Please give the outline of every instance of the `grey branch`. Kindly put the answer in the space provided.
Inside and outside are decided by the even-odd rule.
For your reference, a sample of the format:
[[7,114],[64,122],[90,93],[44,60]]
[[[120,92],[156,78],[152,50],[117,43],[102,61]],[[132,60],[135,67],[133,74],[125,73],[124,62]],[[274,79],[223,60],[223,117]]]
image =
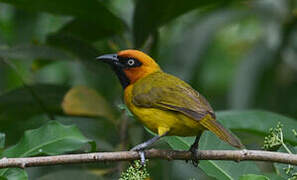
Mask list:
[[[18,158],[4,158],[0,159],[0,168],[17,167],[21,168],[41,166],[45,166],[67,164],[73,164],[97,162],[120,161],[129,161],[139,159],[139,153],[132,151],[122,151],[118,152],[102,152],[79,154],[74,154],[51,156],[34,157]],[[243,161],[249,160],[256,161],[265,161],[282,163],[294,165],[297,165],[297,155],[277,152],[262,151],[254,150],[200,150],[197,154],[198,160],[229,160],[238,162]],[[181,160],[190,160],[192,157],[190,151],[185,151],[165,150],[151,149],[145,151],[146,158],[149,159]]]

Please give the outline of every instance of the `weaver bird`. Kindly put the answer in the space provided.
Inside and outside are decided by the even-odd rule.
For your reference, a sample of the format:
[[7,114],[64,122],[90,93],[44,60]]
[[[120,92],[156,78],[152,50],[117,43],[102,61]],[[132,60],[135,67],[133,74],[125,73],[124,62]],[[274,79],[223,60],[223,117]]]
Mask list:
[[193,164],[197,166],[198,161],[196,157],[200,136],[204,130],[209,130],[222,140],[237,148],[242,148],[243,146],[240,141],[219,123],[212,108],[206,99],[188,84],[175,76],[163,72],[157,63],[149,55],[137,50],[124,50],[114,54],[108,54],[97,57],[97,59],[109,64],[119,79],[124,90],[124,101],[130,111],[149,129],[158,135],[147,141],[130,149],[141,152],[142,162],[144,158],[143,150],[164,136],[197,136],[189,150],[193,153]]

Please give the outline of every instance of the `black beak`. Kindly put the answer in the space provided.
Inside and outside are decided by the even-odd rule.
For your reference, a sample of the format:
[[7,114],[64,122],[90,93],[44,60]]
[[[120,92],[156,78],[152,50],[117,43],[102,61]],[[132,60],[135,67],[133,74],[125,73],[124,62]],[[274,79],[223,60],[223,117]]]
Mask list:
[[106,63],[110,65],[116,66],[119,67],[123,67],[123,66],[119,61],[117,54],[108,54],[104,55],[96,57],[96,59]]

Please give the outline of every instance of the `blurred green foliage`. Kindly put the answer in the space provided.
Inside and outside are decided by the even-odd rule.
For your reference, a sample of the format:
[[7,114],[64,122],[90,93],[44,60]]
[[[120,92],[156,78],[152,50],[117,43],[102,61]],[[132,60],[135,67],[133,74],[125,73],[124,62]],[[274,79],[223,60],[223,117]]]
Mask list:
[[[0,0],[0,157],[24,141],[40,144],[33,136],[29,138],[31,131],[24,132],[29,129],[35,129],[39,137],[46,139],[55,138],[52,133],[45,135],[50,125],[47,121],[54,120],[64,124],[75,124],[78,128],[71,132],[65,131],[60,135],[65,138],[74,133],[73,141],[78,143],[64,151],[65,146],[58,146],[54,155],[74,151],[83,151],[77,148],[91,139],[97,143],[99,151],[109,151],[126,150],[151,136],[131,115],[128,121],[122,105],[122,92],[120,84],[107,66],[95,61],[94,57],[107,53],[113,53],[121,49],[136,48],[147,52],[159,63],[164,70],[187,81],[209,100],[215,110],[225,110],[217,113],[218,120],[237,134],[248,148],[258,149],[262,146],[264,136],[280,121],[283,125],[283,130],[286,143],[296,146],[297,142],[290,129],[297,126],[297,4],[296,0],[239,0],[202,0],[198,1],[190,0],[181,1],[175,0],[114,0],[105,1],[89,0],[85,1],[73,0]],[[261,164],[251,162],[239,163],[216,161],[201,161],[198,169],[182,162],[166,162],[151,160],[148,165],[148,171],[152,179],[248,179],[287,178],[268,164]],[[78,165],[47,168],[33,168],[28,170],[10,169],[0,173],[0,179],[47,179],[62,179],[66,176],[73,179],[117,179],[127,166],[127,162],[108,164]],[[112,112],[93,117],[95,113],[62,111],[63,100],[68,90],[78,85],[82,85],[96,90],[97,96],[107,102],[105,109],[112,107]],[[188,149],[194,138],[169,137],[157,145],[161,148]],[[209,133],[205,133],[201,139],[200,149],[231,148]],[[65,125],[57,124],[50,131],[54,131]],[[91,102],[90,107],[96,110],[97,103]],[[30,147],[16,148],[27,152]],[[15,152],[9,156],[18,157]]]

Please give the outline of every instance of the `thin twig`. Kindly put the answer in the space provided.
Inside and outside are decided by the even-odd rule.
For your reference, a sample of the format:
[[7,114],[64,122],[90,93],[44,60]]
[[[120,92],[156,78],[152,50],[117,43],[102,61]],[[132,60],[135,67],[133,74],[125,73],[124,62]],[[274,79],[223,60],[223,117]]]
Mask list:
[[[129,161],[139,159],[139,153],[132,151],[121,151],[119,152],[101,152],[95,153],[75,154],[52,156],[35,157],[19,158],[2,158],[0,161],[0,168],[17,167],[21,168],[41,166],[57,165],[66,164],[72,164],[87,163],[96,162],[119,161]],[[297,165],[297,155],[293,154],[284,153],[253,150],[200,150],[197,154],[198,160],[231,160],[236,162],[249,160],[254,161],[265,161],[282,163],[294,165]],[[154,159],[177,160],[190,160],[192,157],[190,152],[186,151],[164,150],[151,149],[145,151],[146,157],[148,159]]]

